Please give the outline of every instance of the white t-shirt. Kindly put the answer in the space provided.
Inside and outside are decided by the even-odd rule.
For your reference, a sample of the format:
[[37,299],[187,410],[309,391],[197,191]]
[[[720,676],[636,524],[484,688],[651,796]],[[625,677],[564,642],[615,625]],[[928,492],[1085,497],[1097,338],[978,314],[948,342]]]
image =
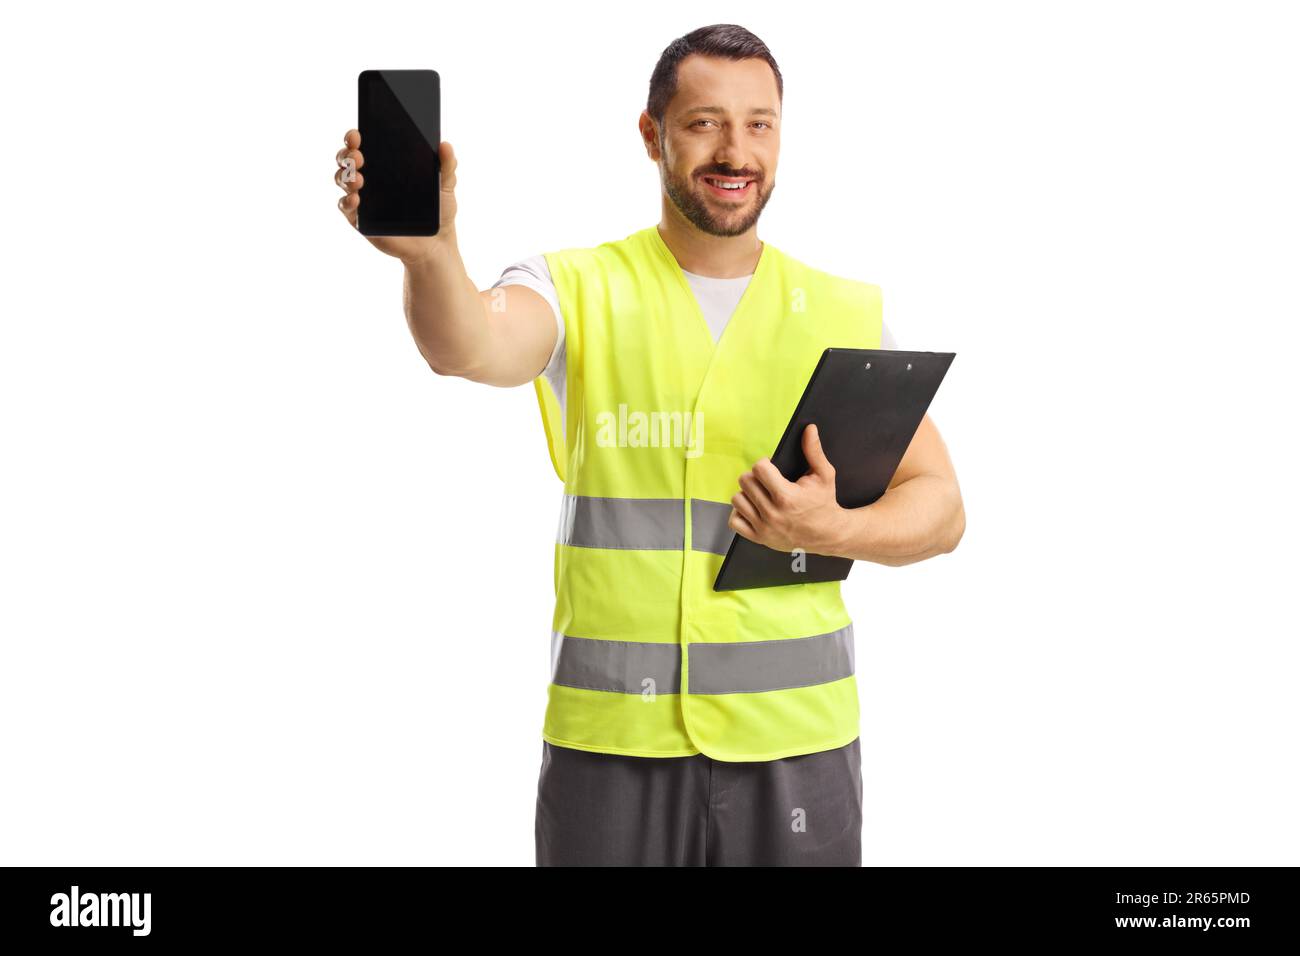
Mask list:
[[[564,322],[555,287],[544,255],[539,255],[518,262],[508,267],[491,288],[514,284],[523,285],[539,293],[550,303],[557,322],[557,341],[542,375],[546,378],[558,398],[561,410],[565,407],[566,368]],[[683,270],[716,343],[734,311],[752,275],[733,278],[719,278],[702,276]],[[882,322],[881,349],[898,349],[888,328]]]

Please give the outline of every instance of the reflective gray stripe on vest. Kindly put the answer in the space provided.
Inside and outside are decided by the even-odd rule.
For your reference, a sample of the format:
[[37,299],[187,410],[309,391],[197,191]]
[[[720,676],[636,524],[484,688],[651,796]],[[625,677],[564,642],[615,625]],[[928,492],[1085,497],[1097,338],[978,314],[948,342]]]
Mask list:
[[681,499],[620,498],[565,495],[557,538],[559,543],[578,547],[655,550],[681,550],[684,542],[683,507]]
[[[576,547],[633,550],[680,550],[684,544],[684,524],[682,500],[677,498],[626,498],[564,495],[557,537],[559,543]],[[691,502],[692,550],[725,555],[734,532],[727,525],[732,505],[693,498]]]
[[574,637],[553,633],[551,654],[552,668],[552,683],[582,689],[637,694],[648,692],[658,694],[676,694],[680,692],[680,676],[681,662],[679,645],[600,640]]
[[725,644],[691,643],[689,654],[689,692],[695,694],[751,693],[816,685],[841,679],[854,674],[854,650],[852,624],[838,630],[815,636],[795,639]]
[[723,503],[691,498],[692,550],[725,555],[735,533],[728,525],[732,507],[730,503]]
[[[697,694],[751,693],[808,686],[839,680],[855,673],[852,624],[836,631],[805,638],[727,644],[695,643],[689,644],[689,692]],[[581,689],[639,694],[648,690],[659,695],[680,693],[680,649],[678,645],[576,638],[556,633],[552,635],[552,683]]]

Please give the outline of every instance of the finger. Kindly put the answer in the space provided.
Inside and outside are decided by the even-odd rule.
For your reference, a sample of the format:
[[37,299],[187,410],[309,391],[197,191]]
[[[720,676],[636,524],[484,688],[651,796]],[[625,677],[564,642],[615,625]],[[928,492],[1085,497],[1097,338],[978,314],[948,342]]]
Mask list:
[[766,489],[754,476],[753,472],[747,472],[738,478],[741,489],[757,510],[762,520],[767,520],[769,515],[775,510],[775,505]]
[[365,179],[360,172],[344,167],[340,167],[336,172],[334,178],[336,183],[347,192],[354,192],[361,188]]
[[729,518],[728,525],[731,529],[752,541],[757,542],[758,535],[754,527],[740,515],[734,511]]
[[364,159],[359,151],[351,151],[343,155],[339,162],[340,167],[335,176],[336,184],[348,191],[353,191],[360,188],[362,176],[359,170],[364,163]]
[[760,524],[761,520],[758,512],[753,504],[744,493],[738,493],[732,497],[731,502],[734,509],[738,513],[748,522],[752,525]]
[[812,472],[824,478],[833,478],[835,471],[833,466],[826,456],[821,444],[819,432],[815,424],[810,424],[804,429],[802,443],[805,456],[808,461]]
[[350,129],[345,133],[344,140],[345,148],[350,150],[353,149],[359,149],[361,142],[361,135],[358,129]]
[[771,499],[778,504],[785,501],[788,494],[791,483],[787,481],[777,468],[766,458],[758,460],[753,469],[754,474]]
[[360,150],[340,150],[336,157],[337,164],[341,167],[351,167],[355,169],[360,169],[364,164],[364,157]]
[[441,178],[441,188],[445,193],[454,191],[456,184],[456,172],[458,163],[451,144],[444,141],[439,145],[439,154]]
[[358,148],[352,147],[345,146],[337,151],[336,156],[336,163],[341,166],[344,165],[347,157],[351,156],[357,159],[358,166],[360,163],[361,152]]
[[352,192],[340,198],[338,204],[345,217],[353,227],[357,227],[357,210],[360,204],[360,196],[356,193]]

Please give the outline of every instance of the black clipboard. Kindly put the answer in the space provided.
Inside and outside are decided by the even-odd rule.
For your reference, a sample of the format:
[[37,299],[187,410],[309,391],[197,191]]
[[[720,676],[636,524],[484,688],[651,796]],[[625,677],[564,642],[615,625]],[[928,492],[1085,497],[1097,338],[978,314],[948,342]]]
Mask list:
[[[801,446],[804,427],[816,423],[823,450],[836,471],[836,498],[843,508],[867,506],[885,493],[956,353],[830,348],[824,351],[770,460],[787,480],[794,481],[810,470]],[[721,591],[845,580],[854,562],[849,558],[806,553],[803,570],[796,570],[794,555],[762,546],[735,533],[712,588]]]

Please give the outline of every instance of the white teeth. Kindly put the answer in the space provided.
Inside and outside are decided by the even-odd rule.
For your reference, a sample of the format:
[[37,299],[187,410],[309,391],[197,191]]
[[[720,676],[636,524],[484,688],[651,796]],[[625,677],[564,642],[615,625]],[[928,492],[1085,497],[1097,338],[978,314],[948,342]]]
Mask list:
[[734,183],[729,183],[712,180],[707,180],[711,184],[720,188],[729,189],[744,189],[748,182]]

